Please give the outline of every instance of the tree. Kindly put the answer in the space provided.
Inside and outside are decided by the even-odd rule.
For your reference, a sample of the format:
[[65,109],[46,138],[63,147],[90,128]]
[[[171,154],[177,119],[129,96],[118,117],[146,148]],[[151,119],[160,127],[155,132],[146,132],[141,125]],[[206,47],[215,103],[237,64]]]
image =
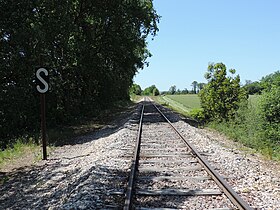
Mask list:
[[204,111],[206,118],[211,119],[223,120],[223,119],[227,120],[233,117],[236,111],[239,107],[239,103],[246,98],[246,94],[244,90],[240,86],[240,79],[239,75],[232,77],[235,73],[235,69],[230,69],[229,72],[233,75],[228,77],[227,72],[226,66],[222,63],[215,63],[217,64],[211,63],[213,64],[209,64],[207,74],[206,72],[205,77],[208,81],[208,84],[204,86],[204,88],[200,91],[199,96],[201,101],[201,105]]
[[153,96],[158,96],[160,94],[158,89],[156,88],[154,88],[153,91]]
[[199,83],[197,84],[198,92],[200,92],[202,90],[205,85],[205,83]]
[[197,81],[193,81],[192,83],[194,95],[195,94],[197,93],[197,88],[198,82]]
[[39,129],[38,96],[34,90],[34,72],[36,67],[41,66],[48,68],[50,76],[50,85],[51,89],[47,96],[49,102],[47,108],[47,116],[48,124],[53,126],[71,122],[81,116],[97,115],[100,110],[110,106],[115,101],[129,99],[129,89],[133,82],[134,75],[147,64],[146,59],[152,55],[147,48],[147,37],[156,35],[158,29],[157,25],[159,18],[153,6],[152,0],[131,1],[123,0],[105,1],[101,0],[89,1],[78,0],[57,2],[44,0],[38,1],[26,1],[12,2],[5,0],[0,2],[0,44],[1,48],[0,57],[0,102],[1,106],[0,115],[0,139],[10,138],[14,135]]
[[280,71],[277,71],[273,73],[266,76],[261,79],[260,84],[262,88],[268,91],[274,87],[272,86],[280,86]]
[[[159,93],[158,89],[157,89],[155,85],[151,85],[153,86],[150,86],[144,89],[143,94],[144,95],[153,95],[158,92]],[[157,90],[155,90],[156,88]]]
[[260,83],[256,81],[257,82],[248,81],[247,79],[245,86],[243,87],[247,92],[249,95],[260,94],[261,94],[261,93],[263,89],[263,88]]
[[140,85],[136,84],[133,84],[130,89],[130,94],[141,95],[142,91]]
[[177,89],[176,94],[180,95],[182,92],[180,89]]
[[169,88],[169,93],[172,95],[176,93],[176,86],[174,85]]
[[264,91],[264,92],[260,97],[259,103],[258,106],[260,110],[259,116],[260,115],[263,117],[264,121],[262,128],[264,129],[263,135],[264,135],[266,140],[270,140],[270,141],[279,145],[280,141],[280,102],[279,104],[280,98],[280,86],[276,86],[271,87],[271,89]]
[[189,92],[187,88],[184,89],[184,91],[183,89],[181,93],[184,94],[188,94]]

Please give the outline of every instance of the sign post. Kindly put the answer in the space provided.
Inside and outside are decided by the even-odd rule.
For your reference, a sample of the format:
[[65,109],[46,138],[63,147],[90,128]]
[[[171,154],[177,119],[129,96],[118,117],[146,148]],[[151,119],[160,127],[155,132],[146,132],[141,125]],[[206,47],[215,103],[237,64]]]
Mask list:
[[45,94],[48,90],[49,89],[48,80],[49,77],[47,76],[49,75],[48,71],[44,68],[39,68],[36,72],[36,88],[39,93],[40,93],[41,111],[41,124],[42,138],[43,156],[43,160],[47,160],[47,151],[46,132],[46,113],[45,115],[46,109]]

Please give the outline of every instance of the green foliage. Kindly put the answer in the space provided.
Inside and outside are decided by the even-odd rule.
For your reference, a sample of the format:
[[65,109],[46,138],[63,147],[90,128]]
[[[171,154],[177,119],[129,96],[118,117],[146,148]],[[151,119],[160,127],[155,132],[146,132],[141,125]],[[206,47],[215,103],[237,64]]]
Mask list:
[[194,108],[196,109],[192,109],[190,112],[190,116],[194,119],[201,123],[204,123],[206,120],[205,114],[203,110],[204,109],[198,108]]
[[33,132],[39,130],[39,95],[35,92],[34,83],[34,72],[37,67],[46,67],[50,73],[50,91],[47,95],[47,118],[48,126],[54,126],[58,124],[66,124],[84,116],[92,116],[116,101],[129,99],[129,88],[132,84],[132,80],[137,71],[145,66],[147,58],[151,56],[147,48],[147,39],[148,35],[154,36],[158,30],[157,25],[159,18],[154,9],[152,0],[132,1],[123,0],[105,1],[100,0],[90,1],[75,0],[71,1],[62,1],[58,3],[54,1],[11,1],[3,0],[0,5],[0,44],[1,48],[0,57],[0,102],[1,106],[0,115],[0,146],[5,146],[6,139],[10,139],[14,136],[29,131]]
[[280,86],[274,86],[268,91],[264,92],[262,96],[261,95],[259,103],[260,115],[264,117],[265,122],[263,126],[265,131],[264,130],[265,134],[269,140],[277,143],[280,144]]
[[[157,91],[160,92],[158,90],[155,85],[151,85],[153,86],[150,86],[144,89],[145,90],[141,93],[144,95],[145,95],[149,96],[150,94],[150,96],[153,95],[154,95],[154,90],[156,94]],[[155,90],[156,88],[157,90]]]
[[280,84],[280,71],[277,71],[273,73],[266,76],[262,78],[260,83],[263,89],[267,90],[265,91],[270,91],[274,86],[278,86],[279,88]]
[[32,153],[34,157],[35,156],[39,156],[39,153],[40,147],[35,144],[34,145],[34,140],[30,137],[27,141],[26,139],[21,137],[21,138],[16,139],[13,145],[14,146],[9,147],[5,150],[4,151],[0,151],[0,167],[8,161],[10,161],[19,158],[27,153]]
[[206,84],[204,83],[199,83],[197,84],[198,92],[200,92]]
[[[255,99],[253,102],[249,101],[249,103],[241,103],[240,107],[237,112],[234,118],[228,121],[216,122],[218,121],[213,121],[207,125],[225,134],[231,138],[242,143],[244,145],[254,149],[265,155],[267,157],[271,159],[274,158],[280,160],[280,147],[279,142],[277,143],[273,137],[268,135],[271,128],[267,126],[267,122],[263,116],[259,106],[259,102]],[[279,140],[279,133],[278,138]]]
[[169,90],[169,94],[171,94],[172,95],[176,93],[176,86],[174,85],[170,87]]
[[208,80],[208,84],[201,90],[199,94],[201,102],[201,105],[205,113],[205,117],[211,120],[215,119],[220,121],[224,119],[227,120],[233,117],[235,113],[239,107],[239,103],[243,100],[247,98],[244,90],[240,86],[240,79],[239,75],[232,77],[236,70],[232,69],[228,71],[233,75],[228,77],[226,67],[223,63],[218,63],[216,64],[209,64],[208,68],[208,72],[205,74],[205,78]]
[[193,89],[193,93],[196,94],[197,93],[198,83],[197,81],[193,81],[192,83]]
[[260,83],[261,82],[253,82],[247,81],[246,86],[245,84],[244,88],[247,92],[249,95],[260,94],[261,94],[261,93],[263,89],[263,88]]
[[260,100],[260,107],[261,111],[264,115],[265,119],[270,123],[280,123],[280,86],[276,87],[277,86],[273,86],[269,91],[265,91],[261,97]]
[[[247,146],[255,149],[269,158],[274,158],[280,160],[280,146],[279,141],[280,139],[279,124],[276,117],[278,113],[271,115],[275,111],[274,106],[275,101],[277,105],[277,99],[279,96],[276,89],[275,92],[267,92],[260,96],[250,96],[250,100],[247,102],[240,103],[239,108],[233,118],[227,121],[214,121],[209,124],[209,126],[218,130],[224,133],[228,136],[237,141],[238,141]],[[273,100],[270,100],[272,96]],[[269,123],[268,119],[271,121]],[[279,105],[279,99],[278,102]]]
[[133,84],[130,88],[130,92],[129,90],[130,94],[141,95],[142,91],[141,87],[139,87],[141,86],[137,84]]
[[180,92],[182,93],[180,94],[188,94],[189,92],[187,88],[186,88]]
[[160,94],[158,89],[156,88],[154,88],[153,91],[153,96],[158,96]]

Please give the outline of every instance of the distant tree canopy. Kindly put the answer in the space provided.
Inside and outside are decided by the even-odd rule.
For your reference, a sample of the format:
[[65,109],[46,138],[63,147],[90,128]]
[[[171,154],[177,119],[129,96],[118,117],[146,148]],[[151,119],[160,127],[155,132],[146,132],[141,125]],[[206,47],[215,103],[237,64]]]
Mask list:
[[261,94],[261,93],[264,88],[262,87],[260,82],[252,82],[247,80],[245,86],[244,84],[244,89],[246,90],[249,95],[260,94]]
[[[204,88],[200,91],[199,95],[201,100],[201,105],[205,114],[206,118],[211,119],[215,119],[219,120],[228,119],[232,118],[239,107],[239,104],[242,99],[246,99],[246,95],[244,90],[240,86],[240,78],[238,74],[236,77],[231,76],[227,76],[227,71],[226,66],[222,63],[217,63],[215,64],[213,63],[208,65],[208,71],[205,75],[205,77],[208,81],[208,84],[204,86]],[[230,68],[229,72],[233,75],[235,74],[235,70]]]
[[257,94],[261,94],[264,91],[269,91],[275,87],[279,87],[280,85],[280,71],[277,71],[264,77],[259,81],[251,82],[253,81],[247,80],[246,79],[246,83],[244,86],[245,90],[251,95]]
[[273,73],[266,76],[261,79],[260,84],[262,88],[268,91],[275,87],[280,87],[280,71],[277,71]]
[[169,94],[170,94],[172,95],[176,93],[177,89],[176,90],[176,85],[172,85],[169,89]]
[[130,89],[130,94],[141,95],[142,94],[142,90],[140,86],[141,85],[135,84],[133,84]]
[[49,125],[64,123],[79,116],[97,113],[99,109],[109,106],[112,102],[123,99],[127,99],[129,94],[129,88],[132,84],[132,78],[138,70],[144,67],[147,58],[151,55],[147,48],[147,35],[155,36],[158,30],[157,24],[160,18],[154,9],[152,0],[122,0],[106,1],[102,0],[88,1],[76,0],[70,1],[66,0],[60,1],[12,1],[2,0],[0,6],[0,75],[0,102],[1,106],[0,115],[0,138],[7,137],[9,138],[17,133],[33,130],[38,127],[39,113],[38,95],[35,91],[33,82],[35,69],[39,67],[46,67],[50,73],[50,84],[51,90],[47,96],[47,114]]
[[200,92],[206,84],[204,83],[199,83],[197,84],[198,92]]
[[186,88],[180,92],[182,93],[180,94],[188,94],[189,92],[187,88]]
[[197,81],[193,81],[192,84],[193,89],[193,93],[196,94],[197,92],[198,82]]
[[153,96],[159,95],[159,90],[155,87],[157,86],[153,85],[151,86],[150,86],[144,89],[144,92],[143,90],[142,95],[148,95],[146,96],[151,95],[155,95]]

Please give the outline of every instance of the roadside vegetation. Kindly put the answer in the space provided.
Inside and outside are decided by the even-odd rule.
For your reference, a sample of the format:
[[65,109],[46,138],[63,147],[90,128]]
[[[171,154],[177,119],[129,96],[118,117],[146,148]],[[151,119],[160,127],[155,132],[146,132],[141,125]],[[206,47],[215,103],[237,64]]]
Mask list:
[[[235,70],[227,70],[225,65],[221,63],[209,65],[205,76],[209,83],[203,85],[198,94],[186,94],[178,93],[172,86],[169,91],[154,98],[160,103],[167,106],[184,115],[199,121],[201,125],[209,127],[225,134],[232,139],[261,153],[270,159],[280,160],[280,72],[278,71],[264,77],[258,82],[246,81],[245,85],[241,87],[239,75],[235,76]],[[230,74],[228,77],[228,71]]]

